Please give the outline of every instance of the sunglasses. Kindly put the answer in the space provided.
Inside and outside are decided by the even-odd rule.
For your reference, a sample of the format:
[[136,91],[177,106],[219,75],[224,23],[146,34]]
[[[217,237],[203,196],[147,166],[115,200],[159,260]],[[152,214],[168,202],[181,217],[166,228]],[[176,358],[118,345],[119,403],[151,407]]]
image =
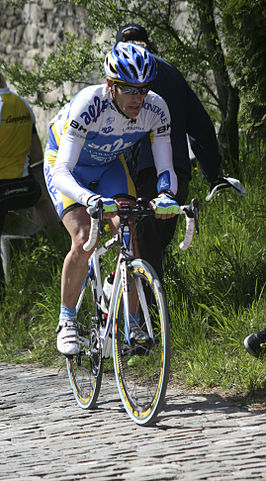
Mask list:
[[151,83],[143,87],[133,87],[127,84],[114,83],[115,86],[119,87],[121,91],[125,94],[131,95],[135,95],[139,94],[143,95],[147,95],[147,94],[151,88]]

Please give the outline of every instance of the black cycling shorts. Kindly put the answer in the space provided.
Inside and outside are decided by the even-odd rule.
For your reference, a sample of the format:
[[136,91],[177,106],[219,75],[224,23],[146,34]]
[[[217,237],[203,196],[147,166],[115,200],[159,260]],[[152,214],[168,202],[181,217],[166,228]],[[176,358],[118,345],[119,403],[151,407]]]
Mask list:
[[25,177],[14,179],[0,180],[0,212],[3,213],[13,210],[24,209],[32,207],[37,203],[41,196],[41,187],[31,174]]

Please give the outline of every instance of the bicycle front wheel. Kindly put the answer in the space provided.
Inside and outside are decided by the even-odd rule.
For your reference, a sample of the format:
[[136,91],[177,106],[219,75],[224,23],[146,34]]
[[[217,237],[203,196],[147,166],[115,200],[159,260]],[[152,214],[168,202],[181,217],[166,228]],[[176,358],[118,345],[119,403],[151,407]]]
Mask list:
[[114,311],[113,334],[113,354],[115,375],[121,399],[126,410],[131,419],[138,424],[143,425],[151,424],[156,418],[164,399],[168,381],[170,364],[170,337],[168,315],[164,294],[157,275],[151,266],[146,262],[136,258],[128,264],[128,286],[129,290],[135,298],[135,303],[140,328],[147,333],[145,342],[139,343],[130,339],[125,320],[125,314],[122,282],[121,280],[117,292]]
[[80,309],[78,320],[79,330],[79,334],[81,342],[81,349],[79,354],[66,358],[67,370],[70,383],[74,396],[79,406],[84,409],[93,408],[97,400],[101,385],[103,369],[103,363],[101,351],[101,345],[99,337],[99,321],[96,307],[95,307],[92,287],[89,280],[89,285],[86,289],[85,298]]

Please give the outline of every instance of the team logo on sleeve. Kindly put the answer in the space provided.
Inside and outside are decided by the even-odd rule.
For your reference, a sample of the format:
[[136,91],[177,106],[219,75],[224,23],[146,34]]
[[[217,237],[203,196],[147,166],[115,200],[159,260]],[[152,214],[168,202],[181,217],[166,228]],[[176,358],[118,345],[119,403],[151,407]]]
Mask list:
[[148,111],[150,111],[158,115],[160,118],[162,124],[166,122],[168,120],[166,115],[164,111],[158,106],[157,105],[146,102],[143,104],[143,108]]
[[94,104],[90,104],[87,111],[82,112],[80,116],[84,121],[86,125],[88,125],[92,122],[96,123],[97,120],[100,116],[106,109],[108,106],[108,101],[107,99],[101,100],[98,96],[94,96]]
[[74,129],[78,130],[80,132],[85,134],[87,131],[87,129],[83,127],[84,126],[80,124],[75,120],[71,120],[69,125]]
[[161,126],[157,129],[157,133],[159,134],[162,134],[168,131],[170,127],[170,124],[168,124],[166,125]]

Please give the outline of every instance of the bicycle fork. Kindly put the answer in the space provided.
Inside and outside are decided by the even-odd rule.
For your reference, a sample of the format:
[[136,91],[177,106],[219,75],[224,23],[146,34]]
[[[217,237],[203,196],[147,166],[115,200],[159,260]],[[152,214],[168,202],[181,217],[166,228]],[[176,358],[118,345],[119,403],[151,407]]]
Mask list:
[[145,292],[142,282],[140,278],[136,276],[130,286],[129,282],[128,267],[125,259],[121,266],[121,274],[123,294],[124,321],[125,323],[125,341],[130,345],[130,315],[133,313],[137,313],[139,310],[141,308],[149,337],[154,344],[154,337],[151,319],[149,309],[149,307]]
[[124,258],[120,265],[121,278],[123,297],[124,318],[125,326],[125,340],[129,345],[130,343],[130,336],[129,338],[130,330],[130,318],[129,297],[129,285],[128,281],[127,268],[126,261]]

